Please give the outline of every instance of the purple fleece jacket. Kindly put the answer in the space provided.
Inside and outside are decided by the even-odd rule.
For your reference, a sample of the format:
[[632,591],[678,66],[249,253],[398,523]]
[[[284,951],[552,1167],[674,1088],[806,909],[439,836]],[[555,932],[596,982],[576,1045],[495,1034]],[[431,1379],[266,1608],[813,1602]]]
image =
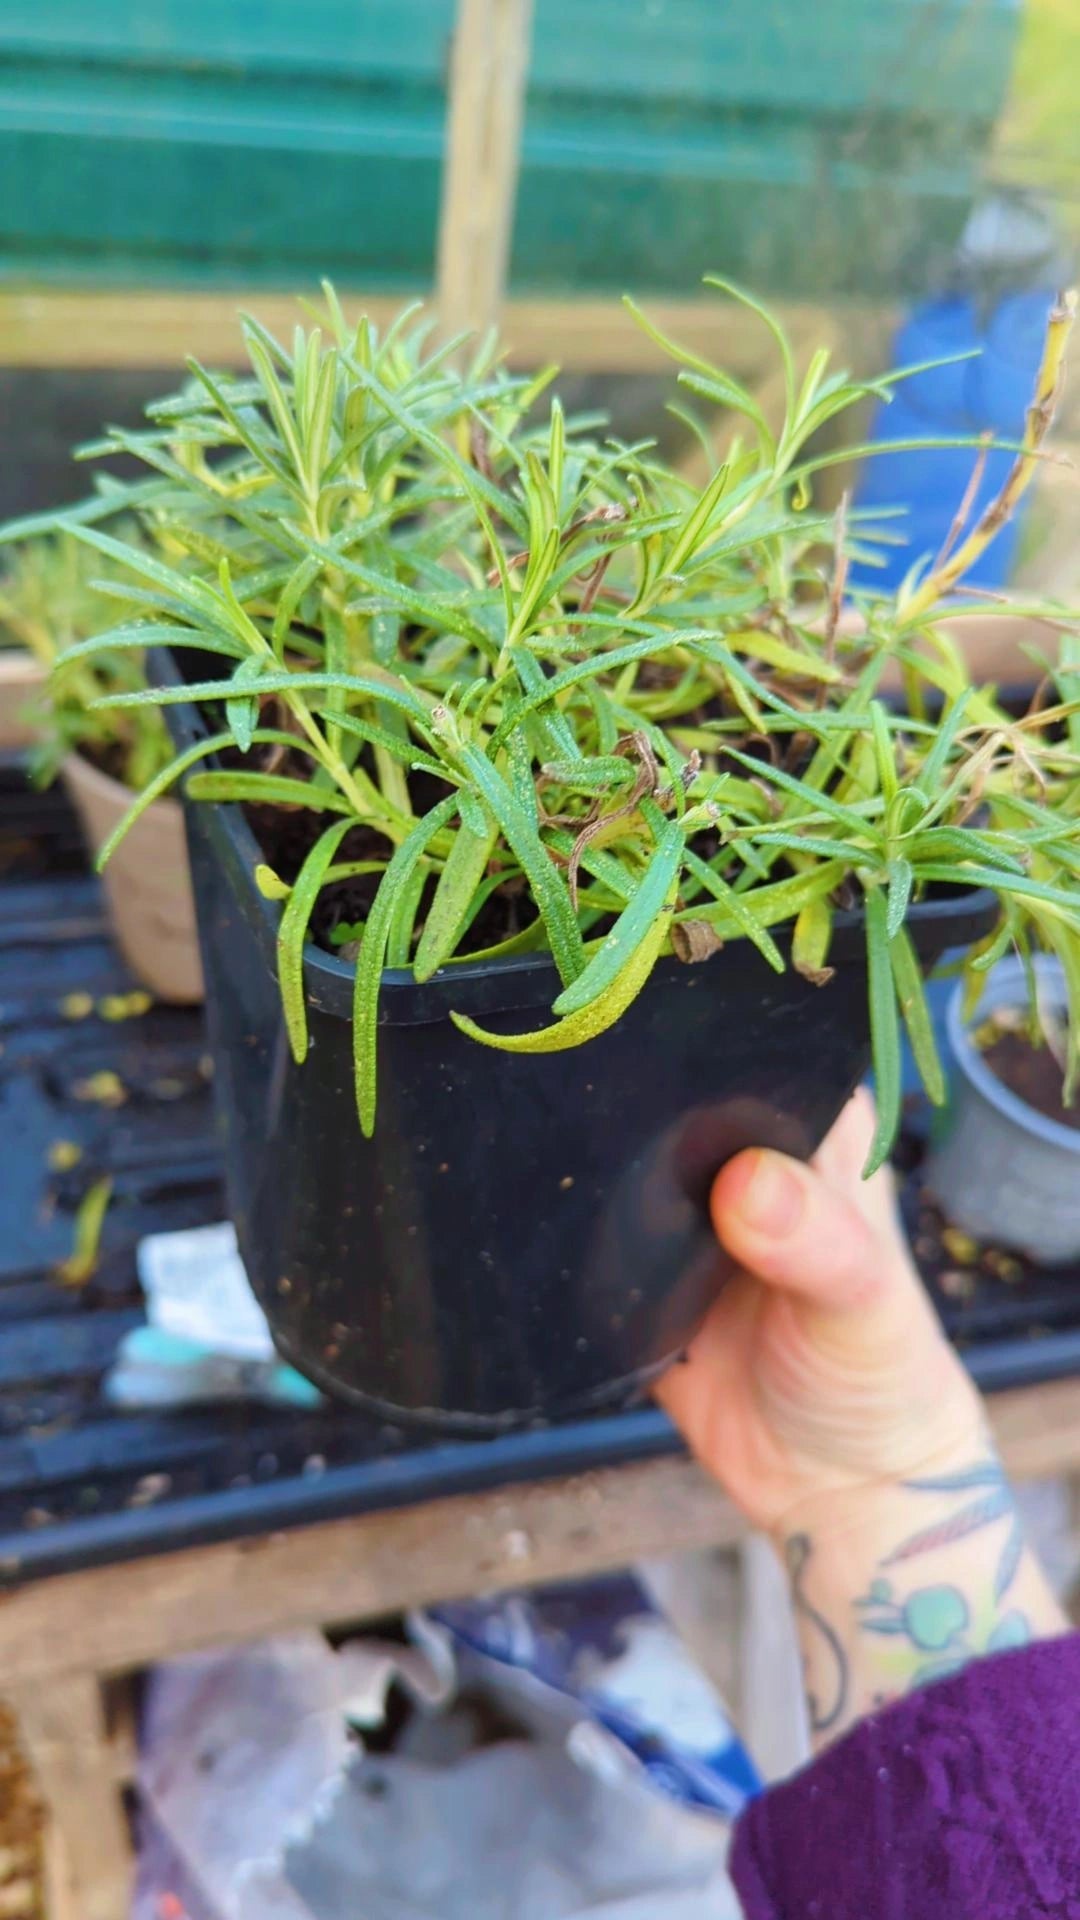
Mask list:
[[861,1722],[800,1773],[752,1802],[736,1830],[731,1868],[748,1920],[1029,1920],[1029,1915],[1080,1920],[1080,1634],[986,1658]]

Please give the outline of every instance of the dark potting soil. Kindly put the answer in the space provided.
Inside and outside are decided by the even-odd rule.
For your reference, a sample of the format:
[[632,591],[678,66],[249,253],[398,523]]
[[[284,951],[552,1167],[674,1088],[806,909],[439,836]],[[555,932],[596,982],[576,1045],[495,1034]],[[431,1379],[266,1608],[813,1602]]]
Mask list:
[[[249,805],[243,809],[268,864],[285,882],[294,882],[310,849],[337,816],[308,809]],[[490,894],[456,948],[458,955],[478,952],[517,936],[537,919],[536,909],[523,879],[518,875]],[[340,951],[341,938],[334,939],[336,929],[362,924],[366,919],[382,874],[372,873],[343,880],[321,890],[310,919],[310,937],[327,951]],[[386,837],[372,829],[357,826],[344,837],[334,863],[386,859],[393,849]],[[449,785],[422,771],[408,775],[410,795],[416,812],[427,811],[452,790]],[[300,751],[271,749],[265,759],[265,770],[306,781],[312,768],[308,757]],[[717,831],[707,827],[690,842],[700,858],[712,861],[720,845]],[[768,759],[776,753],[773,743],[745,739],[741,746]],[[251,769],[253,759],[230,751],[220,756],[223,766]],[[421,929],[436,883],[431,880],[416,913],[417,933]],[[696,719],[727,717],[726,705],[719,700],[702,709]],[[608,932],[614,917],[596,921],[588,930],[592,939]],[[839,906],[849,905],[846,886],[835,898]],[[669,723],[674,731],[691,716],[680,716]],[[782,859],[777,865],[776,878],[788,870]],[[795,742],[804,758],[808,755],[799,735]],[[679,675],[670,669],[657,669],[659,674]]]
[[[336,816],[302,808],[292,809],[263,806],[245,806],[245,814],[269,865],[284,881],[294,882],[308,852]],[[382,874],[376,873],[355,876],[321,889],[310,920],[310,934],[315,943],[334,953],[341,944],[332,938],[335,928],[365,922]],[[522,932],[536,917],[536,911],[520,878],[489,896],[459,945],[458,952],[477,952]],[[358,826],[346,833],[336,856],[336,863],[387,859],[394,849],[385,836],[370,828]],[[430,808],[440,797],[431,778],[432,795],[413,795],[418,808]],[[432,881],[416,915],[417,928],[422,925],[434,886]]]
[[1020,1022],[1025,1016],[1016,1014],[1017,1025],[1003,1028],[991,1017],[975,1037],[983,1058],[997,1079],[1012,1093],[1039,1114],[1080,1132],[1080,1102],[1067,1107],[1063,1102],[1064,1074],[1048,1044],[1034,1046]]
[[127,785],[127,751],[121,743],[115,742],[84,742],[77,747],[77,754],[99,772],[123,786]]
[[[243,810],[268,864],[285,882],[294,882],[310,849],[336,817],[309,809],[246,805]],[[536,909],[522,877],[517,875],[489,896],[455,950],[461,954],[479,952],[517,935],[537,919]],[[365,922],[382,874],[374,873],[355,876],[323,888],[312,911],[309,934],[316,944],[331,952],[339,952],[342,941],[333,939],[334,929]],[[346,834],[335,857],[336,863],[370,860],[384,861],[394,849],[384,835],[359,825]],[[690,841],[694,850],[702,859],[713,860],[719,846],[719,834],[709,827]],[[412,795],[417,810],[427,810],[442,797],[433,778],[424,777],[432,792]],[[421,929],[436,884],[431,880],[416,915],[417,932]],[[588,929],[591,939],[606,934],[613,920],[604,917]],[[836,897],[841,906],[849,905],[846,886]]]

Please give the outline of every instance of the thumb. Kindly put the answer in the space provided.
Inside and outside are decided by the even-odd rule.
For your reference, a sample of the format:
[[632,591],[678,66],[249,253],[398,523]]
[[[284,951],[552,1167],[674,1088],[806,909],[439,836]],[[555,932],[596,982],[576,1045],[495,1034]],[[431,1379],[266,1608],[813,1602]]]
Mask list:
[[852,1198],[832,1187],[817,1170],[767,1149],[752,1149],[739,1154],[722,1169],[712,1188],[711,1211],[717,1236],[741,1266],[768,1284],[794,1293],[823,1308],[849,1311],[913,1285],[914,1275],[899,1229],[890,1222],[869,1219]]

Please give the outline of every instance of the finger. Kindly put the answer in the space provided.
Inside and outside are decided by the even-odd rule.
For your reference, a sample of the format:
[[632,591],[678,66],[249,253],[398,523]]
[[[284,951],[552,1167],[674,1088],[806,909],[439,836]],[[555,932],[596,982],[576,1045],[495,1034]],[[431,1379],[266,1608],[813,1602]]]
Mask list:
[[763,1148],[738,1154],[719,1174],[711,1194],[713,1224],[722,1243],[741,1265],[768,1284],[789,1290],[823,1307],[850,1309],[914,1284],[914,1276],[899,1229],[891,1220],[883,1223],[868,1216],[847,1191],[838,1191],[820,1171]]

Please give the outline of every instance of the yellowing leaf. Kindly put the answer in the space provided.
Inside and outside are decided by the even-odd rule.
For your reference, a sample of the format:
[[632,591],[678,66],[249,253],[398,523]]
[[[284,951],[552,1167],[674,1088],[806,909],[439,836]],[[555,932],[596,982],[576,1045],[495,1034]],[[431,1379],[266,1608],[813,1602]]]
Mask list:
[[58,1139],[50,1144],[46,1157],[49,1170],[56,1172],[68,1171],[78,1164],[83,1157],[83,1148],[76,1142],[64,1139]]
[[726,643],[730,650],[761,662],[778,670],[826,684],[835,683],[840,677],[839,669],[820,655],[807,652],[768,633],[752,630],[742,633],[726,636]]
[[102,1178],[89,1188],[80,1203],[75,1220],[73,1252],[55,1269],[57,1276],[65,1286],[78,1287],[86,1284],[95,1272],[98,1262],[102,1229],[113,1186],[112,1179]]
[[521,1054],[539,1054],[565,1050],[590,1040],[614,1025],[641,991],[651,973],[668,933],[674,895],[673,889],[670,897],[624,967],[601,996],[552,1025],[536,1032],[514,1035],[500,1035],[481,1028],[467,1016],[452,1012],[451,1017],[457,1027],[471,1039],[500,1050]]

